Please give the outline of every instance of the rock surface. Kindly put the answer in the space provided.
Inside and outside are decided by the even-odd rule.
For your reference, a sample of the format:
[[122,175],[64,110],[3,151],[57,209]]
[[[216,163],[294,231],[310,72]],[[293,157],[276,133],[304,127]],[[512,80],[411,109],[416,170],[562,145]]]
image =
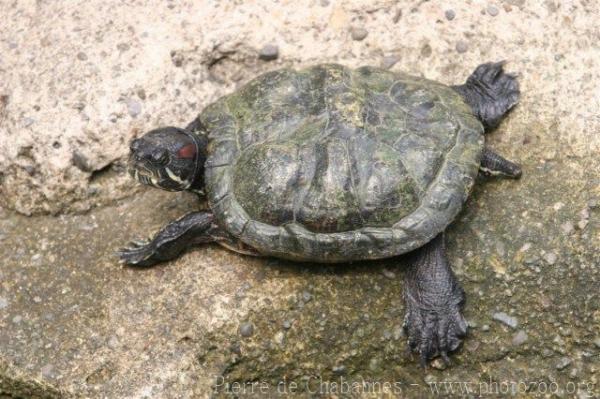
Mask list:
[[[408,397],[428,397],[434,388],[451,397],[439,381],[467,381],[474,396],[496,382],[528,383],[535,397],[544,383],[565,397],[600,395],[600,208],[600,129],[598,84],[600,77],[597,17],[600,7],[595,2],[496,2],[494,17],[479,2],[364,1],[240,2],[34,2],[0,2],[0,129],[0,246],[0,393],[20,397],[191,397],[222,396],[279,389],[340,394],[341,381],[387,382]],[[199,205],[190,194],[169,194],[139,187],[128,178],[123,165],[129,140],[150,128],[165,124],[184,125],[204,106],[261,72],[283,66],[304,66],[317,62],[380,65],[393,53],[396,62],[390,67],[450,83],[460,83],[482,61],[508,59],[508,68],[519,73],[523,95],[519,106],[488,139],[490,147],[523,164],[524,176],[520,181],[480,179],[466,209],[447,233],[449,256],[468,296],[466,316],[473,328],[463,347],[453,357],[455,366],[420,370],[415,358],[406,354],[402,329],[402,258],[347,266],[324,266],[242,257],[215,246],[201,247],[170,263],[142,271],[119,266],[113,252],[129,239],[150,234],[167,221]],[[492,318],[499,312],[512,316],[527,336],[513,344],[516,331]],[[265,43],[277,43],[279,58],[266,62],[258,58]],[[363,41],[354,41],[348,31],[355,25],[369,31]],[[459,41],[468,45],[467,52],[456,52]],[[444,15],[449,8],[456,13],[451,21]]]

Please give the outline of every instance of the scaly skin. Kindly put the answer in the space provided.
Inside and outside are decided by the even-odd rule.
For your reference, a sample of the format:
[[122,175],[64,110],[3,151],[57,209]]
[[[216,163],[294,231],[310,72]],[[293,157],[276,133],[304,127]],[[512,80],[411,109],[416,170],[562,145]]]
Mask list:
[[440,355],[444,360],[448,361],[447,353],[456,349],[467,332],[467,324],[461,312],[465,301],[465,295],[450,267],[445,251],[443,233],[425,245],[411,254],[410,265],[405,274],[405,289],[404,294],[406,309],[404,328],[409,340],[409,345],[412,350],[419,352],[423,366],[428,359]]

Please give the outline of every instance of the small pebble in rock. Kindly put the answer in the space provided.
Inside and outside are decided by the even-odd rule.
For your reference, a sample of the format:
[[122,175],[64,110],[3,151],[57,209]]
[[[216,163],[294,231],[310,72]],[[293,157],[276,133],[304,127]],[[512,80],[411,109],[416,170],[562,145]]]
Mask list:
[[393,333],[393,337],[396,341],[403,337],[404,333],[402,326],[398,326],[394,329]]
[[594,345],[598,348],[600,349],[600,337],[596,338],[594,341]]
[[22,316],[18,315],[17,315],[13,317],[12,322],[16,324],[20,323],[22,319]]
[[456,45],[456,51],[459,53],[465,53],[468,49],[468,43],[464,41],[460,40],[462,41],[458,41]]
[[527,333],[525,331],[521,330],[514,335],[512,341],[513,345],[517,346],[521,345],[527,341],[528,337]]
[[39,296],[35,296],[33,299],[34,302],[37,303],[41,303],[42,301],[42,300]]
[[8,306],[8,302],[5,298],[1,297],[0,298],[0,309],[3,309],[7,307]]
[[387,56],[383,57],[382,62],[382,67],[385,69],[389,69],[395,65],[400,59],[400,57],[399,56],[391,55],[389,56]]
[[432,361],[430,362],[430,366],[435,369],[440,370],[445,370],[447,366],[446,365],[446,364],[440,357],[436,358]]
[[141,103],[133,99],[128,99],[126,102],[127,107],[129,115],[133,118],[135,118],[141,113],[142,107]]
[[24,119],[23,117],[23,123],[24,127],[28,127],[32,125],[35,121],[34,119],[29,117],[25,117]]
[[424,58],[429,57],[432,53],[432,48],[429,44],[425,44],[421,49],[421,56]]
[[85,156],[78,151],[75,151],[72,155],[72,162],[74,166],[75,166],[82,171],[86,172],[90,172],[92,170],[91,169]]
[[490,326],[486,324],[482,326],[481,330],[485,332],[488,332],[490,330]]
[[40,371],[43,377],[47,378],[51,378],[54,377],[54,368],[52,365],[48,364],[47,364],[42,367],[41,367]]
[[114,335],[109,338],[107,343],[109,348],[113,349],[117,349],[119,345],[119,341],[117,337]]
[[587,219],[583,219],[579,221],[577,225],[580,230],[584,230],[588,224],[588,220]]
[[448,21],[452,21],[455,18],[456,14],[454,10],[450,9],[445,11],[445,16]]
[[79,52],[77,55],[77,59],[79,59],[81,61],[86,61],[88,58],[86,54],[82,52]]
[[574,231],[574,226],[572,222],[571,221],[567,221],[561,225],[561,228],[564,233],[568,235]]
[[573,368],[570,373],[569,376],[572,378],[576,378],[578,376],[579,372],[579,370],[577,368]]
[[533,254],[528,256],[523,259],[523,263],[527,265],[534,265],[538,263],[540,259],[537,255]]
[[344,365],[340,365],[332,367],[332,372],[336,374],[343,374],[345,372],[346,368]]
[[291,328],[291,324],[292,324],[290,320],[284,320],[282,324],[282,325],[284,329],[289,329]]
[[489,5],[487,8],[487,13],[491,16],[493,17],[498,15],[499,13],[499,9],[496,7],[492,5]]
[[356,41],[360,41],[364,40],[367,36],[369,32],[365,29],[360,27],[353,27],[350,32],[351,34],[352,39]]
[[254,331],[254,327],[252,323],[244,323],[240,326],[239,331],[240,335],[243,337],[251,337]]
[[284,337],[284,333],[281,331],[280,331],[275,334],[274,339],[275,343],[276,343],[279,345],[283,345],[285,336]]
[[308,302],[311,301],[312,297],[312,294],[309,293],[311,292],[305,291],[302,294],[302,298],[304,302]]
[[506,248],[505,244],[501,241],[497,241],[495,245],[496,253],[497,251],[498,255],[503,256],[506,254]]
[[492,315],[493,319],[502,323],[512,328],[516,328],[518,325],[518,320],[514,317],[510,316],[507,314],[503,312],[497,312]]
[[556,254],[553,252],[549,252],[544,255],[544,259],[548,265],[554,265],[556,262],[558,258]]
[[572,360],[571,359],[567,357],[562,357],[556,365],[556,369],[561,370],[565,369],[567,367],[571,364]]
[[382,272],[385,277],[391,279],[395,278],[396,276],[394,272],[386,268],[384,268]]
[[278,46],[271,44],[267,44],[260,49],[259,54],[259,59],[266,61],[269,61],[277,59],[279,55],[279,50]]

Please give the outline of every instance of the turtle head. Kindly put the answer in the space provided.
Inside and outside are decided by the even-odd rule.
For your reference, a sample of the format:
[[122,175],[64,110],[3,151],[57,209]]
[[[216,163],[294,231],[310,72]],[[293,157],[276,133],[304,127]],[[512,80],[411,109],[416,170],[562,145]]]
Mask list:
[[206,157],[206,150],[207,140],[205,136],[196,135],[186,130],[174,127],[166,127],[150,131],[140,138],[133,140],[130,145],[129,172],[140,183],[170,191],[178,191],[190,189],[201,191],[203,187],[204,164]]

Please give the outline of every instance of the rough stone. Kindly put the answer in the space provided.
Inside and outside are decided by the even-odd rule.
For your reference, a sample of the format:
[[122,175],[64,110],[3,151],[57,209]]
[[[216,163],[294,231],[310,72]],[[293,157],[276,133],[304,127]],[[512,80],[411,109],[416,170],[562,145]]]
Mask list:
[[459,53],[464,53],[468,51],[469,46],[467,42],[463,40],[459,40],[456,44],[456,51]]
[[503,312],[497,312],[492,315],[493,319],[502,323],[512,328],[516,328],[518,325],[518,320],[514,317],[510,316],[507,314]]
[[487,13],[491,16],[493,17],[498,15],[499,14],[499,10],[496,6],[490,5],[486,8]]
[[523,344],[527,341],[528,337],[527,333],[525,331],[521,330],[519,330],[513,337],[512,341],[513,345],[518,346]]
[[382,67],[386,69],[391,69],[394,65],[400,61],[399,57],[395,55],[391,55],[383,57],[382,62]]
[[271,44],[267,44],[260,49],[259,54],[259,58],[262,60],[269,61],[277,59],[279,55],[279,47],[275,45]]
[[356,41],[360,41],[364,40],[367,36],[369,32],[365,28],[359,27],[354,27],[350,29],[351,37],[351,38]]

